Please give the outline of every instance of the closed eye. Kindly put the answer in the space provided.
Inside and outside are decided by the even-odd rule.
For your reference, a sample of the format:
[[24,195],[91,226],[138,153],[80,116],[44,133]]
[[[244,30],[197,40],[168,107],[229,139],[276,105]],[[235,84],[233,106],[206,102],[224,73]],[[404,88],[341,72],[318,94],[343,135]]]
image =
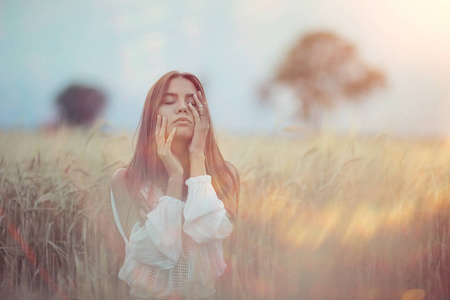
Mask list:
[[175,103],[175,99],[171,98],[172,97],[166,97],[168,98],[164,99],[163,104],[171,104]]
[[193,106],[196,106],[196,103],[193,97],[193,95],[187,95],[186,97],[186,101],[189,105],[190,102]]

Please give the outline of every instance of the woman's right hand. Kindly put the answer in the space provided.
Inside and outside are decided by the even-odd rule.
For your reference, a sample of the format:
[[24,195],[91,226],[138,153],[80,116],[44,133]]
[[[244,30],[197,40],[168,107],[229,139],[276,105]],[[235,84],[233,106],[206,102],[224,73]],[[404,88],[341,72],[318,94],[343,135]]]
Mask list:
[[182,165],[178,158],[174,156],[171,150],[171,144],[173,139],[176,132],[176,127],[174,127],[166,140],[165,136],[167,124],[167,119],[158,115],[157,120],[155,134],[155,139],[157,147],[157,152],[159,157],[162,161],[167,171],[170,179],[172,177],[183,176],[184,172]]

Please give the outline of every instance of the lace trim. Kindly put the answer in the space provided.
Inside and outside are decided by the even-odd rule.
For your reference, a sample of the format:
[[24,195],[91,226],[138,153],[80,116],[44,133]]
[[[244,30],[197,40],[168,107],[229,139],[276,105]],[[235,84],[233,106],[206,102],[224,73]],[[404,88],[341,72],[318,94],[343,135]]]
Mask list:
[[184,236],[182,244],[182,251],[179,259],[173,270],[172,277],[172,286],[175,294],[188,295],[189,291],[189,283],[188,279],[189,273],[189,254],[187,246],[185,240]]
[[146,266],[142,265],[138,265],[137,267],[141,267],[143,269],[136,281],[129,291],[129,294],[141,298],[152,298],[154,293],[154,285],[158,270],[152,269]]
[[146,282],[146,284],[145,285],[147,290],[152,291],[153,289],[154,284],[157,272],[157,270],[151,269],[150,269],[147,275]]

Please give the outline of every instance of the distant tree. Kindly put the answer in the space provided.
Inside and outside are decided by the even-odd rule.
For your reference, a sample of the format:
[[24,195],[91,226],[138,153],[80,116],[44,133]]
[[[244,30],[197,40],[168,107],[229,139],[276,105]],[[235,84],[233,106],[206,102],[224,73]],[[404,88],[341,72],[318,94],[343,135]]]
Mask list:
[[298,41],[290,50],[288,54],[277,70],[274,77],[262,86],[261,93],[263,101],[270,101],[270,90],[275,85],[285,85],[291,89],[300,103],[299,108],[295,115],[298,118],[308,121],[316,122],[320,111],[332,108],[342,101],[361,101],[361,96],[370,92],[376,88],[384,86],[386,82],[383,72],[364,63],[358,56],[355,46],[334,33],[326,32],[313,32],[301,37]]
[[97,88],[79,84],[71,84],[62,90],[57,96],[54,103],[56,108],[57,115],[53,119],[46,122],[42,125],[42,129],[48,132],[52,132],[64,125],[72,127],[77,127],[88,128],[93,125],[103,112],[108,102],[105,93]]
[[59,122],[72,126],[91,126],[103,111],[107,101],[105,94],[96,88],[77,84],[73,84],[64,89],[57,97],[56,102],[59,118]]

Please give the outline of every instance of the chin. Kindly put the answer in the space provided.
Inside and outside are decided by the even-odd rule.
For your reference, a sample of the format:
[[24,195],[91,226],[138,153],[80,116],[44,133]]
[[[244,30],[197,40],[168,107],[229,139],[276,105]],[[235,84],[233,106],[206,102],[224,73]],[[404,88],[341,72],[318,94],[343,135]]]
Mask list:
[[177,128],[177,132],[176,133],[175,138],[181,140],[185,140],[189,141],[192,139],[193,135],[193,130],[186,128]]

